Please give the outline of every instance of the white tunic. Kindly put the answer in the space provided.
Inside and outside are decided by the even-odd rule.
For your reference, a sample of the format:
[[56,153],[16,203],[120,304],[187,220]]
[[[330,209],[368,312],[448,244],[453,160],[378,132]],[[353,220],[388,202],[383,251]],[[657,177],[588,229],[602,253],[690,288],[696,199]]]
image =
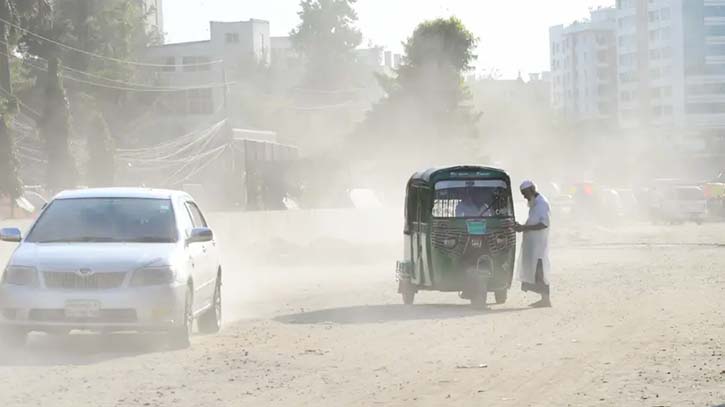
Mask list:
[[524,232],[519,259],[518,270],[518,279],[522,282],[532,284],[536,284],[536,270],[538,261],[541,260],[543,267],[543,279],[545,284],[549,285],[550,264],[548,240],[550,223],[550,209],[549,202],[539,193],[531,204],[530,202],[529,214],[525,225],[531,226],[540,224],[544,224],[548,228],[541,230]]

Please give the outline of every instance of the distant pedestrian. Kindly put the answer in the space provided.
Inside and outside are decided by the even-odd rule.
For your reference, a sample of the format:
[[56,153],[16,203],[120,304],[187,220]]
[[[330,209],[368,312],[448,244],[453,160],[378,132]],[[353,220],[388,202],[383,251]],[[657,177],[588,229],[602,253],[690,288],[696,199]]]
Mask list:
[[549,203],[544,196],[537,192],[535,184],[531,181],[524,181],[520,187],[521,193],[528,202],[529,210],[528,218],[525,224],[516,223],[515,230],[524,234],[523,238],[518,267],[518,278],[522,283],[523,292],[533,291],[541,295],[541,300],[529,306],[537,308],[551,307],[550,294],[550,281],[549,277],[550,271],[549,248],[548,242],[550,222],[550,208]]

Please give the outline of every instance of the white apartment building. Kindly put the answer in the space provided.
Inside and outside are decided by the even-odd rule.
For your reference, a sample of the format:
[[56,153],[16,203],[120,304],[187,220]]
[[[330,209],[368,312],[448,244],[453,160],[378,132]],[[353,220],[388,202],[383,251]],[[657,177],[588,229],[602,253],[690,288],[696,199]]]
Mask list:
[[621,125],[626,128],[639,128],[651,126],[692,131],[702,134],[712,130],[725,129],[725,0],[617,0],[618,79],[619,87],[619,116]]
[[176,117],[180,120],[199,120],[195,116],[204,116],[227,117],[226,106],[241,106],[243,93],[233,82],[233,76],[247,69],[252,69],[255,64],[269,65],[271,61],[271,48],[270,29],[268,21],[254,20],[239,22],[210,22],[210,40],[170,44],[148,48],[145,59],[149,62],[162,65],[154,74],[158,86],[186,88],[177,92],[167,92],[164,98],[157,103],[157,109],[169,116]]
[[554,110],[576,122],[593,121],[615,121],[617,108],[616,53],[615,31],[616,25],[616,10],[612,8],[602,8],[591,12],[590,20],[575,23],[568,26],[559,25],[550,28],[551,76],[551,102]]

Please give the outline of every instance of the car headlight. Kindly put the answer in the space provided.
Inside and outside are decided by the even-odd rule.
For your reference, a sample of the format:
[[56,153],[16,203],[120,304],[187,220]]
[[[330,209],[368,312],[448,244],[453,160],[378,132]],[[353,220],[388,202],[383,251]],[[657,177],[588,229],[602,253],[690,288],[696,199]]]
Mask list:
[[135,271],[131,280],[131,286],[146,286],[167,285],[173,283],[176,278],[176,271],[171,267],[166,266],[162,267],[153,267],[143,268]]
[[32,267],[18,266],[8,266],[5,270],[2,279],[2,284],[7,285],[11,285],[31,287],[38,287],[38,274],[36,269]]

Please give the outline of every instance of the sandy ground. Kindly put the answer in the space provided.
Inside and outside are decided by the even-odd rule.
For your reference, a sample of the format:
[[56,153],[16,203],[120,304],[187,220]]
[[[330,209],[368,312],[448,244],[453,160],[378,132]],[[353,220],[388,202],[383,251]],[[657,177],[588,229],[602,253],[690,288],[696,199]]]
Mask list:
[[[157,337],[138,335],[74,335],[70,337],[33,336],[25,351],[0,350],[0,406],[370,406],[374,405],[617,406],[695,406],[712,407],[725,403],[725,224],[702,225],[558,228],[553,235],[554,288],[552,309],[532,310],[526,306],[537,299],[512,289],[509,302],[485,312],[473,311],[454,294],[422,293],[414,307],[401,306],[392,270],[400,247],[397,220],[384,219],[379,240],[368,231],[356,238],[361,229],[330,222],[344,233],[325,238],[327,231],[302,238],[296,220],[289,219],[273,233],[255,232],[255,238],[242,239],[225,231],[225,309],[227,321],[221,335],[194,337],[191,349],[167,352]],[[368,223],[363,215],[355,214],[356,222]],[[216,216],[217,223],[226,222],[225,215]]]

